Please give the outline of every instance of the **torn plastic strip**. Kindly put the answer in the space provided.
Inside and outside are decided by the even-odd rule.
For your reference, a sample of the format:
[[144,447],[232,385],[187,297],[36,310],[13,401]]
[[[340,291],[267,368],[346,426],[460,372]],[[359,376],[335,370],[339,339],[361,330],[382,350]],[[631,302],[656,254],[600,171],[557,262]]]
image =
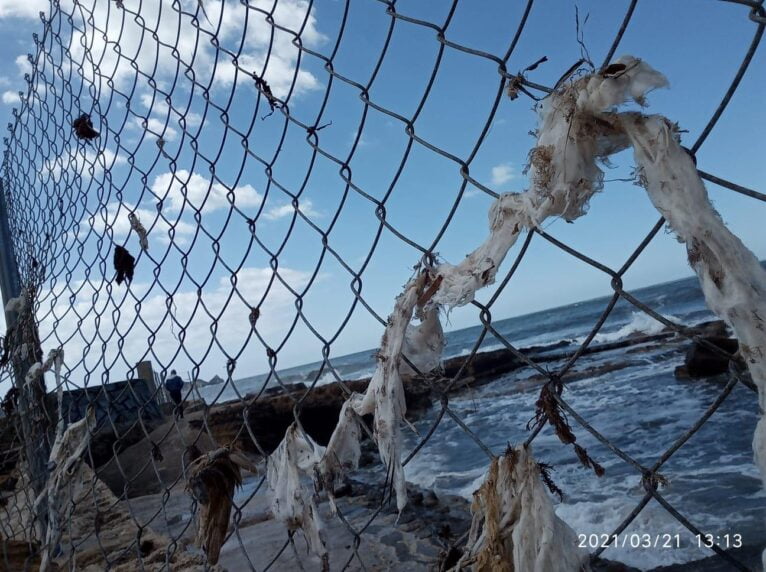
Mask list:
[[643,105],[647,91],[668,85],[665,77],[644,62],[630,56],[625,56],[614,62],[625,66],[621,73],[606,77],[600,74],[591,74],[561,88],[541,103],[537,144],[530,153],[528,171],[531,185],[528,191],[501,195],[492,205],[489,212],[490,236],[458,265],[443,263],[434,270],[442,284],[433,297],[433,303],[452,308],[471,303],[477,290],[492,283],[501,264],[522,231],[533,229],[551,216],[562,216],[568,223],[585,214],[590,197],[603,188],[603,173],[596,162],[628,147],[627,137],[606,117],[598,117],[597,113],[610,110],[630,98]]
[[417,308],[415,313],[421,321],[417,326],[408,325],[405,335],[403,354],[413,365],[417,371],[413,370],[407,361],[402,360],[399,367],[400,374],[405,378],[421,374],[425,374],[437,369],[440,365],[445,342],[444,334],[439,316],[439,306],[431,305],[427,308]]
[[54,368],[57,388],[61,388],[60,378],[61,368],[63,364],[63,348],[58,349],[50,350],[48,356],[44,362],[36,362],[31,365],[25,376],[25,382],[27,385],[33,382],[39,377]]
[[[400,512],[406,503],[406,483],[400,457],[401,440],[399,425],[406,411],[401,375],[414,373],[410,367],[401,365],[402,350],[414,365],[427,371],[440,363],[444,340],[437,314],[440,306],[454,307],[470,303],[477,290],[492,283],[498,268],[522,231],[534,228],[551,216],[562,216],[569,222],[584,214],[590,197],[603,188],[603,173],[595,162],[628,147],[629,142],[622,130],[615,126],[613,117],[599,118],[595,113],[609,110],[629,99],[644,103],[645,94],[652,89],[668,85],[665,77],[645,63],[629,55],[616,61],[620,71],[608,76],[594,73],[558,90],[542,104],[540,112],[541,125],[536,146],[530,154],[530,172],[531,188],[527,192],[504,194],[495,201],[489,211],[490,236],[458,265],[442,264],[410,280],[398,298],[382,339],[377,368],[363,397],[353,396],[353,409],[359,415],[375,413],[375,440],[397,495],[397,506]],[[351,442],[350,435],[358,435],[352,423],[343,414],[328,447],[328,457],[319,467],[317,483],[322,489],[337,481],[345,465],[356,469],[359,454],[342,447],[359,447]],[[416,327],[409,324],[416,305],[420,306],[422,324]],[[344,464],[340,459],[352,460]]]
[[454,569],[459,570],[468,568],[477,572],[522,571],[546,572],[550,570],[565,572],[575,572],[587,567],[587,554],[577,548],[577,538],[575,532],[557,516],[542,479],[542,468],[533,458],[529,447],[508,448],[504,455],[493,459],[483,483],[474,494],[471,510],[473,517],[465,552]]
[[147,232],[144,226],[136,214],[131,212],[128,216],[131,228],[136,232],[139,238],[139,243],[141,248],[144,252],[148,252],[148,241]]
[[60,540],[62,533],[60,516],[63,512],[71,493],[72,498],[76,497],[79,491],[71,491],[67,485],[71,482],[77,488],[85,485],[83,478],[77,478],[77,473],[82,461],[82,456],[90,443],[91,435],[91,429],[95,427],[95,408],[90,404],[87,409],[85,417],[69,426],[64,432],[58,435],[51,450],[49,461],[50,472],[45,489],[40,494],[34,502],[34,512],[43,500],[47,496],[48,518],[47,529],[42,533],[45,540],[40,569],[41,572],[46,571],[53,553]]
[[360,416],[374,413],[374,429],[373,436],[391,485],[396,495],[397,508],[400,512],[407,503],[406,483],[401,460],[401,438],[400,425],[406,411],[406,405],[401,375],[399,370],[407,332],[417,303],[428,278],[428,271],[421,271],[407,283],[403,293],[398,296],[381,341],[381,346],[377,354],[377,367],[362,398],[353,403],[354,411]]
[[324,448],[315,443],[306,435],[302,435],[297,423],[293,423],[287,430],[283,439],[277,448],[268,458],[267,471],[267,481],[273,496],[271,506],[275,518],[284,522],[291,532],[302,529],[311,550],[321,558],[323,570],[329,570],[329,556],[327,551],[323,524],[319,515],[314,498],[301,483],[301,475],[314,476],[314,468],[320,461],[324,453]]
[[[662,116],[644,116],[637,114],[622,114],[622,124],[633,145],[640,178],[652,202],[678,237],[686,246],[689,262],[697,275],[708,306],[719,317],[731,326],[739,342],[739,350],[758,389],[760,414],[753,440],[754,456],[766,487],[766,368],[766,273],[755,255],[726,226],[711,204],[705,187],[690,156],[679,144],[677,128]],[[761,561],[766,567],[766,550]]]
[[341,484],[342,478],[345,473],[358,469],[361,452],[360,441],[362,434],[361,420],[355,409],[359,407],[363,396],[358,393],[353,393],[344,403],[341,409],[338,422],[331,436],[324,453],[315,468],[315,486],[318,492],[324,489],[328,494],[331,510],[334,516],[337,512],[334,495],[335,488]]
[[403,352],[421,372],[430,371],[439,365],[444,339],[437,307],[432,307],[427,310],[420,309],[421,324],[413,327],[410,323],[430,278],[428,270],[418,272],[405,286],[403,293],[398,296],[393,310],[388,320],[376,358],[377,366],[364,394],[353,393],[343,405],[338,422],[322,457],[316,466],[315,483],[317,490],[326,490],[330,499],[332,511],[336,512],[333,491],[346,472],[358,468],[362,430],[360,416],[374,414],[373,438],[378,448],[381,460],[386,468],[387,482],[395,491],[398,511],[402,510],[407,503],[406,483],[401,460],[401,425],[406,409],[402,376],[415,374],[409,365],[404,372],[405,363],[401,358]]

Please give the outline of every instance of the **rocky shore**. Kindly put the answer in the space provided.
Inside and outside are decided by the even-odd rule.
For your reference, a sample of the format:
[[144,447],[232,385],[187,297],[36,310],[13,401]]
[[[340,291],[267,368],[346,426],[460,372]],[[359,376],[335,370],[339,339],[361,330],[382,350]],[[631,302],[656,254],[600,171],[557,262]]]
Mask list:
[[[152,532],[155,545],[174,537],[168,546],[193,556],[182,560],[195,570],[201,554],[193,547],[192,502],[185,489],[183,453],[191,444],[203,452],[224,446],[240,449],[257,464],[278,445],[297,410],[303,427],[319,443],[325,446],[337,422],[340,409],[349,392],[364,392],[370,379],[360,379],[308,388],[302,382],[271,390],[260,395],[218,404],[188,403],[185,419],[178,421],[167,415],[161,422],[137,423],[115,434],[114,427],[95,436],[88,460],[99,483],[107,485],[101,494],[131,518],[121,518],[116,538],[130,538],[135,528]],[[330,515],[326,500],[319,505],[327,524],[331,562],[344,564],[361,553],[368,569],[405,570],[443,570],[456,562],[470,526],[470,503],[460,496],[442,495],[408,484],[409,503],[400,516],[390,504],[382,504],[383,490],[352,478],[335,492],[344,522]],[[413,418],[448,394],[459,392],[491,382],[499,376],[527,367],[525,357],[540,363],[558,362],[571,356],[577,347],[567,342],[515,350],[504,349],[447,359],[439,375],[405,381],[408,417]],[[288,548],[277,553],[286,540],[285,527],[271,517],[266,487],[259,476],[244,481],[248,496],[235,501],[243,506],[234,512],[232,534],[222,550],[220,566],[232,570],[248,566],[248,557],[256,568],[263,568],[275,557],[276,569],[293,569],[299,564],[312,569],[319,563],[304,550]],[[616,359],[603,361],[600,365],[573,369],[566,381],[574,381],[629,366],[632,356],[659,349],[677,352],[688,348],[684,369],[676,373],[680,379],[718,374],[727,369],[729,361],[668,330],[652,335],[636,334],[620,341],[591,345],[581,353],[586,355],[621,350]],[[8,504],[18,493],[18,447],[5,419],[0,432],[5,452],[0,464],[0,503]],[[692,328],[692,333],[726,350],[734,347],[722,322],[707,322]],[[720,559],[715,557],[691,563],[658,569],[663,571],[726,570]],[[622,564],[597,558],[592,564],[593,570],[614,571],[633,570]],[[372,443],[365,443],[361,464],[373,469],[379,462]],[[757,563],[759,547],[744,547],[737,557]],[[519,388],[541,385],[548,379],[541,375],[526,376]],[[359,548],[352,529],[361,532]]]
[[[269,393],[208,406],[199,404],[201,414],[190,420],[190,426],[199,430],[208,429],[218,443],[231,444],[244,451],[257,455],[269,454],[280,442],[288,426],[293,422],[296,408],[303,427],[318,444],[326,445],[337,423],[341,407],[350,392],[364,392],[370,381],[366,379],[334,382],[312,388],[310,392],[304,383],[294,383],[284,388],[274,387]],[[517,350],[503,349],[475,354],[470,361],[464,356],[446,359],[441,374],[409,379],[404,383],[408,417],[417,416],[419,412],[438,403],[444,393],[457,393],[489,383],[501,375],[527,367],[524,357],[532,359],[537,363],[544,364],[568,359],[574,352],[575,348],[565,341],[546,346],[538,346]],[[696,345],[672,331],[664,331],[657,334],[647,335],[638,334],[618,341],[591,345],[580,354],[588,355],[626,348],[626,353],[634,353],[659,346],[674,348],[680,345],[689,346],[691,354]],[[718,340],[726,337],[726,327],[721,321],[710,321],[691,328],[689,332],[706,339],[711,338]],[[565,381],[573,381],[624,367],[628,360],[616,360],[598,371],[585,369],[573,372]],[[713,373],[720,373],[721,358],[714,362],[706,352],[705,357],[712,361],[691,369],[700,377],[705,377],[705,366]],[[546,379],[539,377],[532,380],[541,383]]]

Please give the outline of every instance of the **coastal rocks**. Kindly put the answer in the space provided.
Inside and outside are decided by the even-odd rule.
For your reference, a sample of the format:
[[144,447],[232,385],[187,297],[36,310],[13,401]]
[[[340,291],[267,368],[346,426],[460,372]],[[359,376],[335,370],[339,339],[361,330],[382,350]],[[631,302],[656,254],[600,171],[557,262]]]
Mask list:
[[[187,415],[190,428],[208,431],[219,446],[231,445],[249,453],[259,455],[270,454],[279,444],[286,430],[295,419],[295,405],[308,392],[299,409],[299,419],[307,434],[319,445],[326,446],[337,424],[341,408],[348,395],[353,392],[364,394],[370,379],[329,383],[309,389],[305,384],[297,382],[264,389],[261,393],[248,395],[245,400],[236,400],[211,406],[205,411],[205,415]],[[468,356],[458,356],[444,360],[441,372],[427,378],[415,377],[403,381],[408,420],[412,421],[438,401],[439,393],[459,374],[457,381],[448,391],[461,392],[467,387],[475,388],[495,380],[499,376],[526,367],[526,362],[509,349],[500,349]],[[587,355],[627,348],[631,351],[638,351],[649,344],[667,344],[675,349],[680,340],[674,331],[656,333],[587,346],[580,354]],[[570,357],[576,348],[572,342],[564,340],[554,344],[518,349],[519,353],[526,355],[538,363],[553,362]],[[726,336],[726,327],[720,320],[698,324],[688,331],[703,336]],[[620,360],[594,369],[572,374],[571,380],[603,374],[629,365],[632,360]],[[375,455],[366,455],[363,448],[360,466],[369,465]],[[363,419],[371,428],[371,415]]]
[[[190,426],[198,430],[206,426],[210,428],[213,438],[222,446],[229,444],[252,454],[269,454],[276,449],[283,437],[287,428],[295,421],[295,404],[306,391],[304,384],[297,384],[286,392],[276,395],[262,395],[252,402],[233,401],[211,408],[206,419],[199,417],[189,419]],[[302,426],[310,437],[320,445],[326,446],[337,424],[342,406],[347,397],[345,391],[364,393],[370,380],[357,380],[323,385],[314,388],[299,410],[299,417]],[[427,384],[415,380],[404,389],[408,411],[413,412],[431,405],[430,388]],[[370,419],[364,419],[369,424]]]
[[[17,540],[3,539],[0,543],[0,560],[6,568],[6,570],[34,570],[39,568],[41,562],[39,545],[35,542],[30,542],[23,540]],[[61,570],[55,563],[49,564],[48,570],[55,571]]]
[[420,487],[412,482],[407,483],[408,503],[399,514],[391,497],[379,488],[371,486],[349,477],[348,481],[351,491],[345,501],[349,506],[360,505],[369,510],[376,510],[383,505],[382,514],[366,531],[379,542],[401,550],[405,536],[411,536],[421,540],[416,547],[411,546],[409,551],[419,553],[421,558],[430,561],[429,569],[434,570],[440,569],[439,565],[451,554],[463,554],[452,544],[463,542],[471,525],[470,503],[462,497],[448,494],[437,496],[432,490]]
[[127,448],[96,469],[97,476],[106,484],[117,497],[131,498],[158,493],[172,486],[183,477],[183,466],[182,455],[187,446],[194,444],[203,454],[218,447],[204,430],[200,431],[192,429],[188,424],[181,423],[177,425],[171,420],[158,427],[144,439]]
[[103,424],[93,435],[86,460],[94,468],[100,467],[111,460],[117,452],[118,454],[132,446],[145,440],[148,434],[163,424],[162,420],[152,419],[144,419],[140,421],[134,420],[117,424]]
[[[61,544],[64,551],[55,562],[65,569],[76,569],[85,572],[97,572],[108,568],[117,572],[128,572],[136,569],[136,555],[141,555],[141,569],[151,572],[169,569],[194,571],[207,569],[202,556],[191,554],[167,537],[156,533],[149,526],[140,526],[124,503],[119,501],[100,479],[95,477],[88,466],[82,464],[82,481],[87,484],[73,500]],[[98,535],[94,534],[94,528],[98,531]]]
[[728,371],[730,359],[724,355],[724,352],[732,355],[736,353],[739,345],[737,339],[717,336],[708,336],[701,339],[722,351],[719,352],[705,344],[694,341],[686,354],[684,364],[675,369],[676,378],[701,378],[719,375]]

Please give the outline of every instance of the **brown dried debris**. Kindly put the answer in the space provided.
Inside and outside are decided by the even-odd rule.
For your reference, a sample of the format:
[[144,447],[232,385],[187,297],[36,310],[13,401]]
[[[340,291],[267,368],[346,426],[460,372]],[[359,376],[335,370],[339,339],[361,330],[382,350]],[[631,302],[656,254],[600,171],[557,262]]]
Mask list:
[[72,122],[72,126],[77,137],[84,140],[90,141],[100,136],[100,133],[94,129],[90,116],[84,113]]
[[117,245],[114,250],[114,256],[113,260],[115,271],[117,272],[116,281],[119,286],[125,279],[129,283],[131,283],[134,275],[135,263],[135,259],[124,247]]
[[524,173],[528,172],[530,166],[535,168],[535,176],[532,182],[535,187],[539,189],[548,189],[552,180],[555,175],[553,164],[554,145],[535,146],[529,153],[528,166]]
[[241,467],[255,474],[256,469],[243,455],[227,448],[221,448],[202,456],[195,446],[186,451],[184,461],[190,461],[187,471],[187,490],[201,506],[198,518],[197,546],[202,548],[206,555],[209,564],[213,565],[218,562],[221,548],[226,538],[235,488],[242,485]]
[[[462,555],[452,554],[452,570],[472,570],[476,572],[511,572],[519,570],[552,570],[571,571],[580,570],[588,556],[577,549],[575,533],[555,514],[553,504],[545,491],[544,484],[561,494],[550,479],[548,466],[535,461],[529,448],[525,446],[515,447],[509,446],[504,455],[493,459],[483,483],[474,493],[471,507],[472,525]],[[447,566],[442,562],[442,570]]]
[[550,423],[561,442],[565,444],[572,444],[579,460],[584,467],[593,469],[594,473],[600,477],[606,472],[600,464],[590,457],[584,448],[576,443],[576,438],[565,414],[561,409],[557,399],[563,390],[563,383],[559,380],[551,380],[543,386],[536,404],[535,416],[527,424],[527,429],[537,430],[543,426],[546,422]]
[[258,320],[260,316],[260,309],[256,307],[253,307],[249,315],[249,321],[251,325],[252,328],[255,328]]

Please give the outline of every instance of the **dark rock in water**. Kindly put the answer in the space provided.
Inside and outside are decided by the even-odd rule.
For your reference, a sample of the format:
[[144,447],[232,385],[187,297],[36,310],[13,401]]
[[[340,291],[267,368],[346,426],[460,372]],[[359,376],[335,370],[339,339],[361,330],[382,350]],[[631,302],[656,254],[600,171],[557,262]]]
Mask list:
[[306,389],[306,385],[301,382],[297,383],[288,383],[281,385],[276,385],[272,387],[267,388],[263,391],[262,396],[279,395],[285,393],[290,393],[303,390],[304,392]]
[[[230,445],[252,454],[270,454],[280,443],[288,426],[294,422],[296,413],[304,429],[319,445],[326,445],[337,423],[341,407],[351,392],[365,393],[370,378],[330,383],[315,387],[303,398],[308,386],[301,382],[286,384],[287,391],[281,387],[269,388],[257,395],[249,395],[247,400],[234,400],[209,406],[205,418],[196,416],[188,421],[193,429],[209,431],[211,436],[217,443]],[[553,362],[570,358],[576,350],[569,340],[517,350],[502,349],[446,359],[441,370],[425,377],[414,377],[403,380],[408,418],[411,422],[437,402],[444,390],[455,393],[486,384],[512,371],[525,367],[527,363],[516,354],[528,355],[538,363]],[[582,356],[650,344],[670,343],[675,352],[681,339],[673,330],[656,334],[637,336],[578,349]],[[726,336],[726,328],[722,321],[700,323],[686,330],[690,333],[705,336]],[[622,360],[615,363],[609,362],[597,369],[571,373],[568,380],[607,373],[630,365],[630,360]],[[360,463],[362,467],[379,462],[376,448],[366,453],[364,446]],[[364,420],[370,428],[373,416],[366,416]],[[296,409],[296,404],[300,399],[300,407]]]
[[520,351],[525,354],[536,354],[543,353],[554,350],[564,348],[568,346],[572,345],[573,341],[569,340],[561,340],[559,342],[541,345],[536,345],[528,347],[522,348]]
[[686,380],[690,378],[688,371],[685,365],[680,365],[675,368],[674,373],[675,378],[681,380]]
[[348,482],[334,488],[333,494],[335,498],[340,498],[348,496],[352,493],[352,485]]
[[[697,378],[719,375],[728,371],[730,359],[711,348],[695,341],[686,353],[684,369],[676,369],[676,377],[686,377]],[[708,336],[702,339],[710,344],[729,354],[735,354],[738,349],[738,340],[730,338],[715,336]]]
[[438,497],[436,495],[432,490],[429,489],[424,492],[423,506],[428,508],[432,508],[438,505],[439,503]]

